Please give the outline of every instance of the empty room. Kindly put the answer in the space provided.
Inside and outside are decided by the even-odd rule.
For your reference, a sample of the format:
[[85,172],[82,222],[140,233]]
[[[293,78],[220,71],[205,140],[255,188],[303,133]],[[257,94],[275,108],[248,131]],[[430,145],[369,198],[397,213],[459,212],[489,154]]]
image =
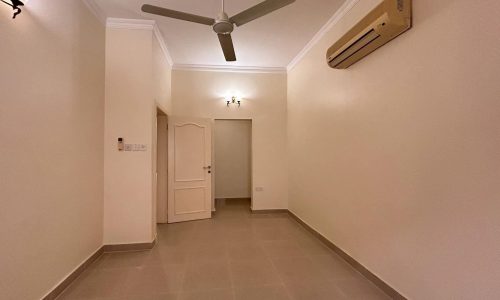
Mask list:
[[0,300],[186,300],[349,300],[394,299],[435,300],[500,300],[500,83],[500,1],[429,0],[0,0],[0,291]]

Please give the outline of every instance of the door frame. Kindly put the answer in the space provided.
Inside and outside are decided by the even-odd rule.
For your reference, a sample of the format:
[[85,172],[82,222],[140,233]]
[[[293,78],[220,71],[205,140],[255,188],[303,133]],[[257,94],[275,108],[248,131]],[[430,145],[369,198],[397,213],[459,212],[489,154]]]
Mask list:
[[[168,147],[168,116],[166,113],[161,107],[157,106],[155,138],[155,147],[156,153],[154,156],[155,162],[154,164],[156,177],[154,190],[156,191],[154,202],[155,202],[155,209],[154,213],[155,223],[160,224],[164,224],[168,222]],[[159,135],[163,135],[163,137],[159,139]],[[163,184],[159,183],[163,182]]]

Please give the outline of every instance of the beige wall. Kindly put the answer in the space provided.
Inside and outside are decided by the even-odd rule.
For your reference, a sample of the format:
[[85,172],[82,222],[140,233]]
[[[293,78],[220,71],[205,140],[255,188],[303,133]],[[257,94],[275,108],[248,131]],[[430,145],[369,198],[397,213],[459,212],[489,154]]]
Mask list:
[[[153,158],[155,153],[153,143],[156,112],[152,80],[153,60],[153,34],[151,30],[142,30],[107,28],[106,39],[106,89],[105,148],[104,213],[104,244],[140,243],[151,242],[154,237],[154,228],[152,224],[154,217],[153,196],[154,191],[153,180]],[[125,143],[147,145],[147,152],[121,152],[117,150],[117,138],[123,136]]]
[[361,0],[303,59],[289,74],[288,91],[289,183],[290,209],[392,286],[411,299],[500,299],[500,217],[500,85],[496,82],[500,72],[500,23],[498,17],[500,1],[441,0],[414,0],[414,28],[345,71],[327,68],[325,50],[378,1]]
[[251,148],[252,122],[249,120],[216,120],[214,134],[215,160],[215,198],[250,198],[252,193],[251,186]]
[[80,1],[54,0],[36,0],[28,3],[22,13],[13,22],[11,9],[4,4],[0,4],[0,135],[2,142],[0,158],[0,299],[40,299],[102,245],[103,191],[104,54],[104,28]]
[[[253,188],[262,187],[263,191],[253,193],[253,209],[287,208],[286,144],[286,74],[264,74],[174,70],[172,76],[172,96],[174,115],[185,116],[202,117],[216,119],[252,119],[253,123],[253,162]],[[243,98],[243,102],[240,108],[234,107],[227,107],[224,99],[230,92],[239,93]]]
[[[114,28],[110,25],[107,29],[106,44],[106,109],[105,132],[104,237],[104,244],[142,243],[150,242],[156,237],[157,201],[157,188],[155,176],[157,169],[157,107],[167,114],[172,110],[171,93],[171,68],[151,28],[134,29],[126,28]],[[123,137],[126,144],[144,144],[148,147],[146,152],[118,152],[117,147],[117,137]]]
[[153,80],[152,80],[154,95],[155,100],[157,104],[162,110],[165,114],[170,114],[172,110],[171,91],[171,77],[172,69],[163,52],[156,38],[154,38],[153,41],[152,55],[153,63]]

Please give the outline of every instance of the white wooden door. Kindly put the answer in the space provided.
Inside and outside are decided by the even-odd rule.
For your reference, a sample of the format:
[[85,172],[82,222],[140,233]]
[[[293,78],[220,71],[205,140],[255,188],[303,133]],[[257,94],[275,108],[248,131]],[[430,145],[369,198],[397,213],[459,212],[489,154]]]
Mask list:
[[203,119],[179,117],[171,117],[168,121],[168,141],[169,147],[168,170],[168,223],[180,222],[194,220],[211,218],[211,191],[212,187],[211,152],[212,124],[210,119]]

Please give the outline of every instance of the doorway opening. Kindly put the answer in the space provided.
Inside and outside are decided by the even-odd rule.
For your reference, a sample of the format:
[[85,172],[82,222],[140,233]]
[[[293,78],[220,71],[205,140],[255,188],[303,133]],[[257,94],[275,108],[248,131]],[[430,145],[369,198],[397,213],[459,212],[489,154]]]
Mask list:
[[156,223],[165,224],[168,220],[168,210],[167,206],[168,200],[168,119],[166,114],[161,110],[157,108],[157,113],[156,126],[157,130],[156,135],[156,199]]
[[214,129],[214,145],[215,179],[215,206],[216,214],[223,211],[244,210],[251,211],[252,203],[252,120],[246,119],[216,119]]

